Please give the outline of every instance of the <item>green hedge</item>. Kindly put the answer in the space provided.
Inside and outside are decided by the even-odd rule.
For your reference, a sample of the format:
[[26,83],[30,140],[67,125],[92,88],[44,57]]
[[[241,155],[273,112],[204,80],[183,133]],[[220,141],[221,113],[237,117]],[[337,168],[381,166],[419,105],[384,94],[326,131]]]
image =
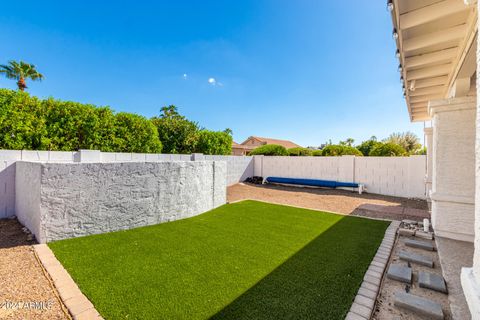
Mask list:
[[256,148],[249,153],[249,155],[258,155],[277,156],[288,156],[289,154],[286,148],[282,146],[273,144],[268,144],[270,145],[264,145]]
[[211,155],[231,155],[232,151],[232,136],[226,132],[218,131],[200,130],[197,135],[196,152]]
[[109,107],[97,107],[93,105],[52,99],[41,100],[24,92],[0,89],[0,149],[9,149],[68,151],[83,149],[95,149],[103,151],[157,153],[162,151],[162,146],[156,128],[149,119],[135,114],[123,113],[115,114]]
[[313,154],[313,150],[306,148],[300,147],[297,147],[288,149],[287,150],[290,156],[312,156]]
[[345,145],[328,145],[322,149],[322,156],[337,156],[348,155],[363,156],[363,155],[359,150],[354,147],[349,146]]
[[407,153],[405,149],[401,146],[397,144],[391,143],[381,143],[376,146],[370,151],[369,156],[379,156],[383,157],[398,156],[405,156]]

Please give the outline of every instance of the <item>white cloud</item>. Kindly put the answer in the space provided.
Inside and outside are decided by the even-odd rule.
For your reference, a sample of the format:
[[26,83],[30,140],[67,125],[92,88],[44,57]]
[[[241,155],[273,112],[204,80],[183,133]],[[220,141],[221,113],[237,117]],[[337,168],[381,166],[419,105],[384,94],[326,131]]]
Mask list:
[[220,82],[215,79],[215,78],[212,77],[208,79],[208,83],[213,86],[223,86],[223,83]]

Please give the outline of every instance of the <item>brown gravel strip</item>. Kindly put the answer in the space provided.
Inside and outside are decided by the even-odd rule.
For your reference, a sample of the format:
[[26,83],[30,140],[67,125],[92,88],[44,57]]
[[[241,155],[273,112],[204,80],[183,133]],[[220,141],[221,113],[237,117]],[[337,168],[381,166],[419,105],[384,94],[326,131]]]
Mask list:
[[419,221],[430,217],[426,201],[371,194],[366,193],[361,195],[355,192],[340,190],[313,188],[290,187],[277,185],[258,185],[241,183],[228,187],[227,198],[229,202],[233,202],[246,199],[250,199],[307,208],[328,211],[345,214],[371,217],[376,218],[395,220],[411,219]]
[[64,308],[59,299],[46,274],[36,258],[32,245],[36,242],[27,240],[27,235],[22,231],[22,227],[17,220],[9,219],[2,219],[0,222],[0,319],[70,319],[69,315],[65,313]]

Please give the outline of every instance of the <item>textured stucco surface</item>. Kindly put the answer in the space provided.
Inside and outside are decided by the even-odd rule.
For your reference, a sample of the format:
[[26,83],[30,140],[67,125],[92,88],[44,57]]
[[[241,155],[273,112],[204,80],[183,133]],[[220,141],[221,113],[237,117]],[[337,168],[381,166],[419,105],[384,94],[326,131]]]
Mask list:
[[435,101],[430,103],[430,109],[433,116],[433,171],[431,200],[432,198],[432,223],[437,234],[454,239],[468,241],[473,241],[474,229],[475,164],[475,121],[476,115],[475,98],[464,97]]
[[[17,190],[16,201],[18,218],[36,235],[39,242],[43,242],[132,228],[190,217],[212,209],[226,203],[226,162],[208,161],[141,163],[89,163],[73,164],[17,162]],[[32,192],[38,192],[40,199],[32,199]]]
[[15,215],[15,165],[16,161],[22,161],[48,163],[112,163],[135,162],[159,162],[182,161],[225,161],[227,164],[227,184],[230,185],[240,182],[253,175],[253,157],[245,156],[224,156],[196,154],[162,154],[128,153],[102,152],[98,150],[58,151],[10,150],[0,150],[0,219]]

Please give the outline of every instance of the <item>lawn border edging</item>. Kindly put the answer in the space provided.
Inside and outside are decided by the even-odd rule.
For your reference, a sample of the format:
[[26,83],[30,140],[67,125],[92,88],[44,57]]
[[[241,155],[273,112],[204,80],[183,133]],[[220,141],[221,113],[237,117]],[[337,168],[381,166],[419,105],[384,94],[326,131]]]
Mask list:
[[88,299],[80,290],[77,285],[55,256],[47,244],[37,244],[32,246],[42,266],[49,275],[53,281],[53,283],[63,303],[67,308],[70,314],[74,320],[104,320],[90,301]]
[[381,244],[378,249],[376,254],[371,263],[364,276],[363,281],[359,289],[345,320],[363,320],[370,319],[374,311],[377,297],[379,293],[384,273],[386,268],[395,243],[397,230],[400,225],[400,221],[392,221],[386,231]]

